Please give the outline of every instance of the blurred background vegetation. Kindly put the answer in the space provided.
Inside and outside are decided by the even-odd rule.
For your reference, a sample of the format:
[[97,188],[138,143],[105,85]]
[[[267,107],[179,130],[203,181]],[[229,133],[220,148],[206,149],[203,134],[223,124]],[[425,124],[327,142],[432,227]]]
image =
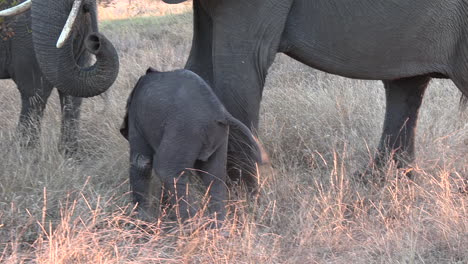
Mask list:
[[170,5],[165,3],[161,0],[98,0],[99,8],[99,15],[101,20],[110,20],[121,19],[145,16],[160,16],[172,14],[177,14],[185,12],[191,10],[192,1],[188,1],[178,4],[172,4]]

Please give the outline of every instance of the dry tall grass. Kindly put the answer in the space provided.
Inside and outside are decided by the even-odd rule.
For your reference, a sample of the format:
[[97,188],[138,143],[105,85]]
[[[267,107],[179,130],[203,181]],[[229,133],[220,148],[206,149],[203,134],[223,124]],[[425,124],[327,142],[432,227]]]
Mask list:
[[257,203],[249,202],[240,194],[233,200],[226,229],[230,234],[230,238],[222,238],[215,233],[200,231],[190,233],[182,226],[163,233],[158,223],[146,226],[130,217],[131,206],[128,182],[128,144],[118,133],[127,95],[137,79],[149,65],[164,70],[182,67],[189,51],[191,32],[190,14],[168,17],[105,22],[104,30],[117,47],[121,57],[121,73],[110,93],[107,107],[100,97],[85,100],[82,114],[81,143],[83,148],[81,161],[65,160],[57,151],[60,113],[56,93],[50,100],[43,125],[42,146],[35,151],[21,151],[14,135],[20,103],[18,93],[10,82],[2,81],[0,116],[0,142],[2,153],[0,160],[0,263],[329,263],[468,263],[468,214],[467,210],[468,144],[467,116],[461,116],[457,109],[459,93],[450,81],[433,81],[424,100],[419,126],[415,181],[399,176],[398,170],[389,166],[385,186],[362,186],[354,180],[353,173],[368,162],[379,138],[384,112],[383,88],[379,82],[350,80],[318,72],[279,54],[270,72],[264,94],[260,135],[271,158],[273,168],[261,170],[262,187],[261,196]]
[[99,5],[99,15],[100,19],[104,20],[108,20],[121,19],[132,17],[153,16],[160,16],[172,14],[177,14],[189,11],[191,8],[192,1],[188,1],[178,4],[167,4],[160,0],[114,0],[110,5],[105,7]]

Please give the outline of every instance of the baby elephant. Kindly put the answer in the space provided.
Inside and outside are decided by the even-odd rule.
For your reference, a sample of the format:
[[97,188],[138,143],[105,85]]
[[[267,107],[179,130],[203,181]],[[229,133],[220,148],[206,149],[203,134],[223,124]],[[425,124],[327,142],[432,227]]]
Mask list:
[[208,209],[215,214],[216,223],[222,223],[226,216],[225,201],[228,197],[225,183],[226,177],[226,167],[229,126],[243,132],[250,142],[243,142],[254,147],[257,163],[263,163],[265,155],[262,148],[246,126],[229,114],[206,82],[193,72],[186,70],[177,70],[170,72],[158,72],[150,67],[144,76],[139,79],[130,96],[127,103],[127,111],[120,132],[130,142],[130,182],[139,218],[147,220],[153,219],[157,214],[158,209],[152,196],[151,183],[152,168],[157,177],[161,180],[172,205],[178,205],[178,213],[183,221],[195,215],[198,210],[187,187],[189,173],[184,172],[188,169],[194,169],[201,177],[204,184],[208,189],[210,199]]

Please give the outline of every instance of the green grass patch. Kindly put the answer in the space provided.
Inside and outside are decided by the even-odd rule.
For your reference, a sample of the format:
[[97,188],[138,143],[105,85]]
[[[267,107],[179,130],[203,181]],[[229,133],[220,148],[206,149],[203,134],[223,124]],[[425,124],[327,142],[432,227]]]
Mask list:
[[100,21],[100,25],[102,29],[109,30],[115,30],[119,28],[136,28],[141,29],[141,28],[157,26],[162,27],[172,27],[178,25],[185,26],[192,23],[192,12],[188,12],[180,14],[174,14],[163,16],[159,16],[139,17],[123,19],[110,20],[106,20]]

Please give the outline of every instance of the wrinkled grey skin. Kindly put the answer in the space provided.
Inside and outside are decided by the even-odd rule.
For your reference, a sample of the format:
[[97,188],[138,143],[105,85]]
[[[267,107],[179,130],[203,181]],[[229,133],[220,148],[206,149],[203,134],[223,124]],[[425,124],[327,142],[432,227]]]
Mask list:
[[[383,80],[387,103],[383,131],[375,161],[381,166],[392,152],[401,167],[414,160],[414,140],[418,112],[427,86],[431,78],[450,78],[464,95],[468,97],[468,0],[354,0],[194,0],[194,33],[192,47],[186,68],[194,71],[207,80],[221,101],[232,115],[251,128],[257,128],[260,102],[267,72],[278,51],[317,69],[351,78],[374,80]],[[167,3],[177,3],[183,0],[163,0]],[[249,183],[256,183],[252,178]]]
[[225,203],[227,192],[225,183],[226,173],[227,147],[229,127],[235,127],[244,133],[248,140],[247,144],[255,146],[255,161],[261,163],[266,160],[262,154],[262,149],[247,127],[228,113],[206,82],[193,72],[186,70],[178,70],[170,72],[158,72],[150,68],[145,76],[140,78],[129,98],[127,104],[127,113],[121,128],[121,133],[130,142],[130,183],[132,188],[134,201],[137,205],[139,217],[146,220],[152,220],[156,215],[155,201],[159,197],[152,197],[151,185],[151,170],[160,179],[169,197],[172,205],[178,205],[180,217],[185,220],[195,215],[198,209],[191,194],[187,189],[188,178],[190,174],[186,169],[195,169],[201,177],[210,197],[209,210],[220,224],[226,216]]
[[[108,40],[97,32],[96,1],[85,1],[77,19],[72,36],[63,48],[57,49],[55,45],[74,1],[36,0],[33,4],[33,9],[15,16],[0,18],[0,53],[0,79],[12,79],[16,84],[21,96],[22,107],[18,127],[19,132],[24,137],[24,142],[31,146],[36,145],[40,132],[40,124],[47,101],[54,86],[58,89],[62,111],[62,124],[61,147],[67,153],[72,153],[76,151],[79,125],[81,98],[96,95],[108,89],[114,81],[118,72],[118,57],[115,50]],[[10,7],[12,0],[8,0],[0,6],[0,11]],[[91,54],[95,55],[98,61],[93,67],[90,63]],[[5,28],[11,28],[14,34],[9,36]]]

